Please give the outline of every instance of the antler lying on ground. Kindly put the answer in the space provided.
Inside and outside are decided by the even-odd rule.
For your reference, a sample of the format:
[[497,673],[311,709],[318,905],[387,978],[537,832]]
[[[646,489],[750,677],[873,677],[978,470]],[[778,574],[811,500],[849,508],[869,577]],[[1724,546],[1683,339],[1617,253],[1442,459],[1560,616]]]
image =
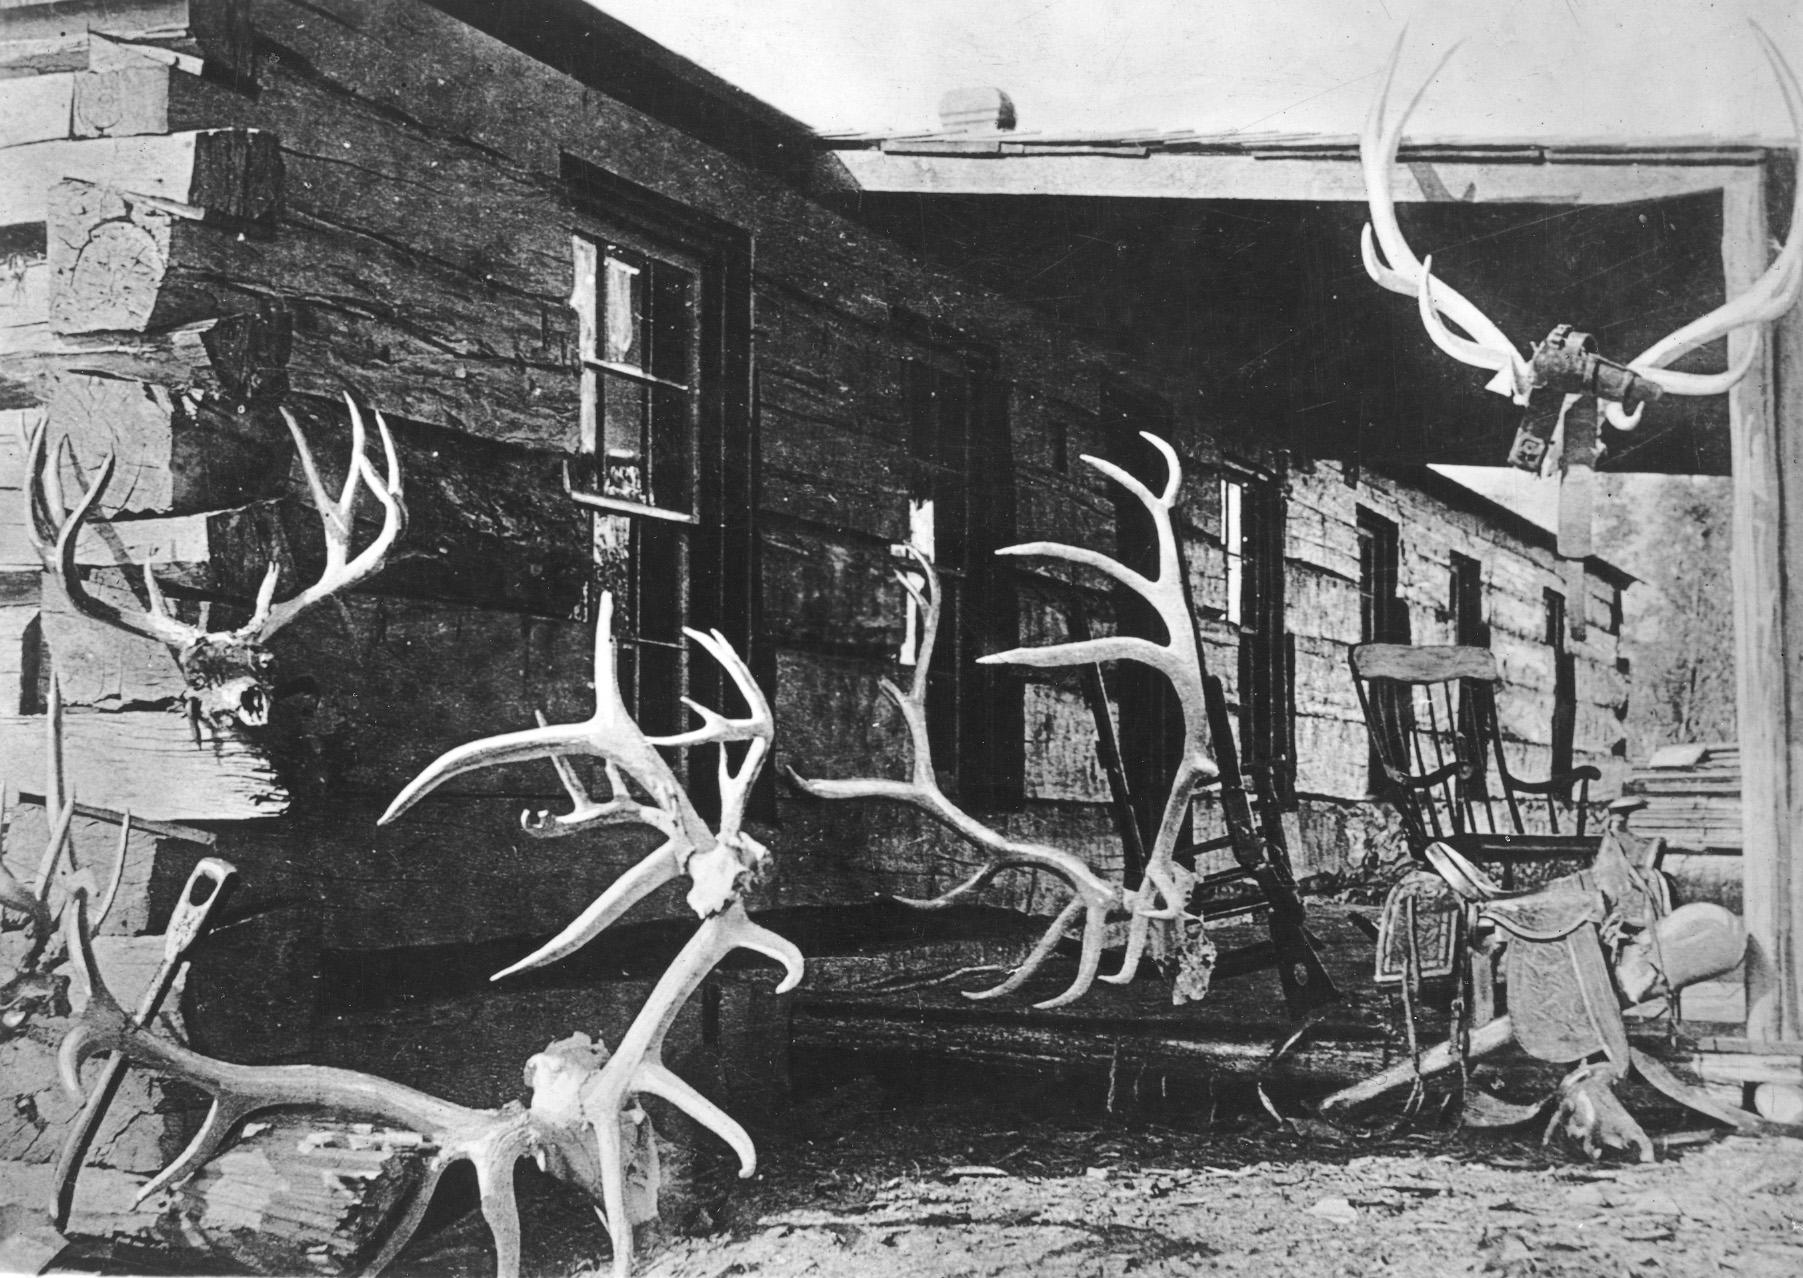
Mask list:
[[1112,913],[1125,908],[1126,896],[1120,886],[1101,879],[1076,855],[1044,845],[1013,840],[981,824],[951,801],[939,787],[934,769],[926,717],[926,697],[942,599],[939,577],[929,557],[911,545],[904,549],[917,563],[925,580],[918,586],[907,572],[898,570],[896,576],[921,609],[922,628],[913,677],[906,692],[886,677],[879,686],[901,714],[909,734],[912,762],[910,779],[809,780],[786,768],[789,779],[805,793],[824,799],[879,798],[910,804],[995,856],[969,879],[932,900],[902,900],[919,908],[944,908],[980,889],[1006,870],[1030,866],[1061,877],[1071,889],[1071,900],[1052,921],[1027,959],[1004,981],[988,989],[965,992],[971,999],[988,999],[1012,992],[1030,978],[1051,954],[1067,928],[1081,912],[1084,920],[1078,975],[1064,992],[1035,1005],[1042,1008],[1061,1006],[1083,996],[1097,975],[1107,921]]
[[1087,455],[1082,460],[1132,493],[1150,513],[1157,533],[1157,574],[1150,578],[1096,551],[1045,541],[1004,548],[999,555],[1052,557],[1100,571],[1150,603],[1167,632],[1163,643],[1130,635],[1096,638],[988,655],[980,661],[1049,668],[1127,659],[1145,664],[1169,678],[1183,712],[1184,746],[1140,885],[1131,891],[1101,879],[1079,857],[1056,849],[1011,840],[979,824],[947,799],[935,781],[925,721],[925,696],[938,617],[939,584],[924,554],[910,546],[909,552],[928,572],[925,593],[902,573],[903,584],[921,605],[926,625],[909,693],[885,679],[880,686],[901,712],[909,731],[913,758],[911,779],[808,780],[790,771],[790,778],[805,792],[824,798],[880,798],[913,804],[996,857],[968,880],[935,900],[913,903],[938,908],[969,894],[1009,868],[1030,867],[1055,873],[1071,887],[1072,898],[1019,968],[1001,985],[968,995],[984,999],[1014,990],[1038,969],[1080,911],[1084,916],[1082,955],[1076,980],[1062,993],[1037,1005],[1043,1008],[1063,1005],[1083,996],[1097,977],[1104,926],[1111,911],[1125,910],[1131,917],[1121,970],[1099,979],[1122,984],[1132,979],[1148,945],[1153,920],[1175,920],[1182,914],[1195,878],[1173,859],[1195,789],[1219,775],[1209,751],[1203,664],[1188,611],[1171,515],[1183,477],[1176,453],[1162,438],[1140,433],[1167,461],[1166,486],[1157,494],[1115,464]]
[[[347,394],[351,427],[350,460],[341,494],[335,501],[325,490],[305,437],[292,415],[283,410],[323,530],[327,560],[319,580],[288,600],[274,601],[280,566],[271,561],[261,583],[250,619],[235,630],[212,632],[172,616],[149,563],[142,566],[148,609],[121,608],[88,592],[77,565],[77,549],[83,527],[104,495],[113,475],[114,457],[109,453],[72,509],[64,504],[60,464],[73,453],[66,437],[60,442],[55,460],[47,458],[46,426],[39,424],[27,444],[26,531],[46,571],[56,576],[75,609],[109,625],[162,643],[170,649],[189,687],[186,696],[191,715],[216,720],[230,717],[249,727],[267,724],[271,704],[269,639],[309,608],[377,573],[406,525],[400,462],[385,419],[377,412],[376,423],[385,455],[386,475],[378,475],[366,452],[366,431],[361,413]],[[383,525],[374,539],[353,557],[350,553],[353,519],[363,484],[383,509]]]
[[[684,631],[722,664],[748,706],[745,717],[731,718],[684,698],[704,723],[691,731],[660,738],[647,737],[632,720],[620,693],[612,642],[613,599],[603,593],[596,633],[594,664],[596,711],[584,722],[540,726],[466,744],[442,755],[402,790],[380,821],[392,822],[444,781],[485,766],[549,758],[572,797],[573,811],[560,817],[522,814],[522,824],[530,833],[567,834],[593,825],[647,824],[666,836],[661,844],[615,882],[558,936],[493,979],[556,961],[583,946],[655,889],[685,874],[692,882],[686,899],[703,923],[658,982],[604,1068],[583,1087],[583,1104],[598,1139],[598,1181],[614,1246],[615,1273],[623,1278],[631,1269],[632,1236],[625,1206],[624,1151],[617,1130],[599,1117],[622,1112],[640,1091],[657,1095],[682,1109],[729,1144],[740,1157],[742,1177],[754,1174],[756,1151],[742,1126],[663,1065],[664,1038],[684,1004],[715,966],[736,948],[748,948],[780,962],[787,969],[778,993],[792,989],[802,978],[803,957],[792,943],[747,918],[740,897],[769,858],[767,851],[742,829],[745,806],[775,730],[769,705],[744,662],[719,632]],[[718,744],[722,815],[718,831],[710,830],[658,749]],[[612,791],[608,801],[595,803],[565,757],[580,754],[603,760]],[[728,744],[749,743],[736,769],[727,757]],[[631,784],[647,797],[635,798]]]
[[[90,946],[85,900],[79,896],[65,915],[65,934],[84,1008],[62,1045],[59,1061],[65,1088],[81,1097],[80,1066],[91,1056],[110,1051],[202,1089],[212,1097],[212,1107],[199,1134],[173,1162],[139,1191],[139,1201],[189,1176],[224,1147],[237,1124],[256,1111],[278,1106],[320,1107],[345,1115],[377,1119],[429,1136],[437,1148],[419,1199],[421,1210],[445,1168],[466,1159],[475,1166],[483,1211],[494,1234],[499,1278],[517,1278],[521,1237],[513,1191],[513,1166],[519,1157],[535,1152],[550,1169],[547,1151],[575,1140],[590,1120],[588,1113],[543,1112],[537,1096],[531,1109],[513,1103],[496,1110],[470,1109],[381,1078],[347,1070],[308,1065],[248,1066],[213,1059],[135,1026],[99,975]],[[595,1155],[579,1148],[564,1151],[556,1167],[599,1199],[596,1185],[568,1171],[594,1165]],[[541,1062],[554,1070],[568,1067],[564,1057],[540,1055],[527,1062],[527,1084],[561,1098],[569,1088],[544,1088],[536,1075]],[[421,1212],[414,1212],[411,1224],[388,1242],[371,1273],[400,1250]]]

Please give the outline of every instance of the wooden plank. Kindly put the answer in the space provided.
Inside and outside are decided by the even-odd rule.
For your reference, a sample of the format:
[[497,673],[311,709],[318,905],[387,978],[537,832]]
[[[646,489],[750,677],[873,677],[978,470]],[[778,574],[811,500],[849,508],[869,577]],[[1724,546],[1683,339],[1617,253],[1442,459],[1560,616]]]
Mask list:
[[275,136],[256,130],[208,129],[159,136],[107,137],[39,142],[12,148],[7,152],[8,181],[0,187],[0,227],[46,221],[48,194],[56,184],[67,179],[82,180],[243,221],[257,221],[273,216],[279,203],[281,162]]
[[[1742,328],[1729,336],[1730,359],[1740,359],[1748,342],[1759,345],[1751,373],[1729,393],[1733,486],[1731,556],[1738,732],[1742,759],[1743,859],[1748,946],[1747,978],[1748,1036],[1778,1038],[1803,1034],[1799,979],[1803,947],[1803,877],[1796,874],[1793,834],[1799,815],[1791,785],[1800,748],[1791,698],[1796,696],[1785,651],[1788,567],[1781,537],[1784,490],[1790,476],[1803,476],[1793,445],[1789,458],[1781,452],[1770,355],[1758,332]],[[1724,192],[1722,256],[1726,291],[1731,297],[1745,290],[1766,268],[1769,258],[1763,188],[1757,180],[1742,180]],[[1795,357],[1796,324],[1790,319],[1779,325],[1787,364]]]
[[[287,809],[288,798],[264,753],[239,736],[218,737],[197,748],[182,715],[154,712],[124,712],[113,714],[69,714],[65,721],[66,766],[71,787],[81,799],[111,808],[128,809],[157,821],[240,821],[277,817]],[[0,770],[16,778],[38,775],[42,765],[42,717],[0,716]]]
[[[1015,156],[993,159],[888,154],[875,150],[839,150],[833,154],[863,191],[930,194],[1070,196],[1203,200],[1342,201],[1363,204],[1366,196],[1356,155],[1299,159],[1263,159],[1248,155],[1153,154],[1135,161],[1093,156]],[[1544,203],[1558,205],[1625,203],[1719,190],[1745,175],[1744,166],[1559,162],[1509,165],[1454,161],[1405,163],[1394,170],[1392,190],[1398,202]]]
[[1470,678],[1491,682],[1498,679],[1494,655],[1487,649],[1468,647],[1423,645],[1365,644],[1352,649],[1353,668],[1365,679],[1386,678],[1411,683],[1435,683],[1461,678]]

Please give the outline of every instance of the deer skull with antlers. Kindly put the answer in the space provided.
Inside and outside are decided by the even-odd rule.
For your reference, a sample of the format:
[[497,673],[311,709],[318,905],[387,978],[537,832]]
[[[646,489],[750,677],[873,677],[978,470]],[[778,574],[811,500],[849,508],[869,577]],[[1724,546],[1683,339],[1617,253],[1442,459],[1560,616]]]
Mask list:
[[[261,582],[249,621],[233,630],[215,631],[177,619],[171,612],[148,562],[142,569],[148,608],[120,607],[91,593],[82,580],[76,557],[81,534],[112,478],[115,457],[108,454],[72,509],[63,500],[61,468],[73,452],[66,437],[50,460],[43,424],[32,433],[28,441],[26,530],[46,571],[59,581],[74,609],[110,626],[163,643],[172,653],[187,685],[182,698],[191,720],[259,727],[267,725],[274,695],[270,680],[273,659],[266,645],[275,634],[309,608],[377,573],[406,525],[401,470],[393,439],[380,412],[375,417],[385,456],[386,474],[380,476],[366,454],[366,431],[361,413],[347,394],[351,426],[351,458],[340,495],[335,501],[324,489],[314,458],[294,417],[285,409],[281,412],[292,436],[325,537],[326,565],[318,581],[285,601],[274,600],[280,566],[271,561]],[[350,552],[354,514],[364,485],[384,510],[383,524],[375,539],[353,557]]]
[[[1105,929],[1112,916],[1125,912],[1129,921],[1125,953],[1119,971],[1098,978],[1109,983],[1131,982],[1147,950],[1154,922],[1176,923],[1184,914],[1195,876],[1174,858],[1195,791],[1219,775],[1210,750],[1203,663],[1188,610],[1172,516],[1183,474],[1175,450],[1160,437],[1141,432],[1168,464],[1167,481],[1158,494],[1109,461],[1085,455],[1085,462],[1129,491],[1151,514],[1157,535],[1158,567],[1150,578],[1099,552],[1043,541],[1003,548],[999,555],[1051,557],[1095,569],[1136,593],[1154,608],[1166,631],[1164,642],[1130,636],[1104,637],[986,655],[980,661],[1050,668],[1129,659],[1149,666],[1170,680],[1184,717],[1184,746],[1140,885],[1132,889],[1103,879],[1079,857],[1060,849],[1014,840],[986,827],[956,806],[939,787],[933,765],[926,719],[927,682],[938,622],[939,582],[930,560],[915,547],[906,548],[924,573],[922,585],[902,571],[896,577],[920,607],[924,620],[912,683],[906,692],[886,678],[879,686],[904,717],[912,752],[911,776],[904,781],[875,778],[813,781],[789,770],[790,780],[805,793],[825,799],[874,798],[911,804],[993,857],[968,879],[933,900],[905,902],[925,908],[944,908],[976,891],[1006,870],[1029,867],[1063,878],[1072,896],[1022,963],[1000,985],[966,994],[975,1000],[996,997],[1020,988],[1050,957],[1067,928],[1083,916],[1079,969],[1065,991],[1037,1004],[1041,1009],[1065,1005],[1083,996],[1098,977]],[[1191,947],[1208,962],[1213,952],[1202,936]]]
[[[1725,393],[1746,376],[1758,353],[1757,341],[1746,342],[1729,369],[1715,373],[1679,371],[1667,367],[1683,355],[1736,330],[1773,321],[1793,307],[1803,283],[1803,184],[1798,185],[1785,245],[1767,271],[1749,289],[1656,342],[1624,365],[1598,356],[1589,337],[1562,324],[1527,357],[1476,305],[1432,273],[1432,257],[1418,258],[1400,230],[1390,183],[1404,126],[1439,69],[1457,48],[1450,49],[1398,117],[1385,122],[1402,45],[1399,37],[1361,135],[1360,158],[1370,217],[1360,240],[1365,269],[1376,284],[1416,300],[1421,320],[1434,343],[1451,358],[1495,373],[1486,388],[1510,397],[1528,411],[1511,462],[1525,469],[1539,470],[1555,426],[1574,402],[1588,395],[1597,399],[1611,424],[1624,431],[1638,425],[1646,402],[1664,395],[1703,396]],[[1755,25],[1755,32],[1779,82],[1793,126],[1803,140],[1803,88],[1772,40]]]
[[[573,802],[573,811],[559,815],[522,813],[522,827],[536,836],[565,835],[596,826],[643,823],[665,836],[662,843],[616,881],[557,936],[492,979],[556,962],[584,945],[658,888],[684,875],[691,881],[686,900],[702,924],[664,973],[604,1067],[579,1085],[584,1114],[622,1114],[642,1092],[667,1100],[727,1142],[739,1157],[742,1177],[755,1172],[756,1148],[741,1125],[668,1068],[662,1061],[664,1039],[683,1006],[710,972],[736,948],[750,949],[778,961],[787,970],[777,992],[789,991],[802,979],[803,957],[792,943],[748,918],[741,898],[766,863],[769,853],[743,829],[744,809],[775,732],[771,710],[749,669],[722,634],[685,628],[685,634],[721,663],[749,709],[737,719],[684,699],[703,724],[669,737],[647,737],[632,720],[621,695],[612,640],[613,599],[602,594],[594,654],[595,712],[584,722],[539,726],[466,744],[442,755],[402,790],[379,821],[391,823],[443,782],[480,768],[537,759],[552,761]],[[632,1242],[625,1193],[626,1153],[618,1125],[596,1121],[594,1158],[619,1278],[630,1272]],[[722,815],[716,831],[703,819],[659,750],[704,745],[718,744]],[[596,803],[569,761],[578,754],[602,760],[611,790],[609,799]],[[747,747],[736,768],[728,758],[727,745],[743,742]]]

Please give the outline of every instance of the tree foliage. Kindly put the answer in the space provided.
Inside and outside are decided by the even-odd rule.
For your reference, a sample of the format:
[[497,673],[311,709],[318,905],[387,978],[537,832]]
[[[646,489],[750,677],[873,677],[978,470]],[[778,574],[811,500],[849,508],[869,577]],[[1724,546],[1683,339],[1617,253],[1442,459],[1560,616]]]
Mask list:
[[1736,733],[1730,558],[1730,482],[1716,477],[1615,476],[1599,518],[1599,551],[1640,578],[1624,599],[1623,651],[1632,663],[1632,689],[1627,726],[1629,757],[1640,762],[1658,745],[1685,742],[1733,741]]

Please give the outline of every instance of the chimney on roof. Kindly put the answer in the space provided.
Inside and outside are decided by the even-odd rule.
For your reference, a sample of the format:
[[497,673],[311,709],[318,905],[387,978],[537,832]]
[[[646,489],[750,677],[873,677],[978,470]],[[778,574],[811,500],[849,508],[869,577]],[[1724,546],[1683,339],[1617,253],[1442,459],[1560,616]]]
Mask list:
[[1012,131],[1016,125],[1015,107],[1008,94],[999,88],[980,87],[955,89],[945,93],[937,106],[942,129],[952,132]]

